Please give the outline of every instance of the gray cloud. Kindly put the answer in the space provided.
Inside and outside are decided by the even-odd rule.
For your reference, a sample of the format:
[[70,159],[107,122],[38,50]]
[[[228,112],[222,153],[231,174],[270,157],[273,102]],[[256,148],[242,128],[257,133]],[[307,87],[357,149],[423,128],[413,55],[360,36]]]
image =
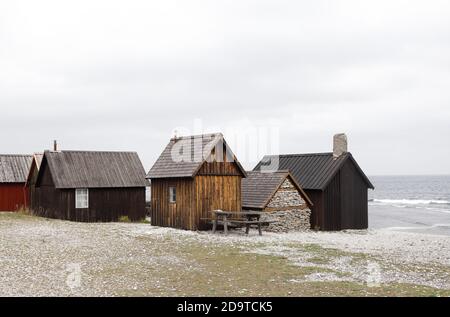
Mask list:
[[[331,137],[336,132],[348,132],[351,150],[368,174],[405,174],[450,173],[446,157],[450,155],[447,137],[450,133],[450,19],[450,5],[446,0],[427,3],[420,1],[316,1],[309,3],[290,1],[83,1],[68,4],[57,1],[16,1],[0,3],[0,152],[31,152],[50,147],[53,138],[57,138],[65,149],[137,150],[148,170],[177,126],[193,129],[194,119],[201,118],[205,128],[227,130],[232,126],[243,127],[247,122],[266,127],[273,119],[280,124],[280,151],[287,153],[331,151]],[[244,166],[251,169],[253,161],[245,161]]]

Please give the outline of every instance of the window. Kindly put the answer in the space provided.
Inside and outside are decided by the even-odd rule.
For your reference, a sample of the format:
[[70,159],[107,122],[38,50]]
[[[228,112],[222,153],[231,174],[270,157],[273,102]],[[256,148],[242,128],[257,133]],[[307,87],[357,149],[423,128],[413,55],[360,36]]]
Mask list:
[[151,187],[146,187],[146,202],[151,202]]
[[172,203],[176,203],[176,187],[169,187],[169,202]]
[[76,189],[76,198],[76,209],[88,208],[88,200],[89,202],[88,193],[88,189]]

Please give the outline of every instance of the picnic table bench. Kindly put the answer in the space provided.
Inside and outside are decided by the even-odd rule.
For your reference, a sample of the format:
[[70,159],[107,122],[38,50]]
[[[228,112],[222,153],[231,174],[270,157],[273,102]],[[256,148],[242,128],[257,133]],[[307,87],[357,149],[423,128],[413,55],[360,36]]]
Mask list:
[[[262,230],[261,228],[263,224],[269,224],[275,221],[261,221],[260,218],[263,213],[254,211],[244,212],[235,212],[218,210],[209,211],[213,214],[212,222],[213,226],[212,232],[215,233],[217,229],[217,225],[223,225],[225,234],[228,234],[228,225],[245,225],[246,229],[246,234],[250,233],[249,232],[250,226],[255,225],[258,227],[258,231],[260,236],[262,235]],[[234,219],[230,217],[237,216],[242,217],[239,219]],[[243,216],[246,219],[242,219]]]

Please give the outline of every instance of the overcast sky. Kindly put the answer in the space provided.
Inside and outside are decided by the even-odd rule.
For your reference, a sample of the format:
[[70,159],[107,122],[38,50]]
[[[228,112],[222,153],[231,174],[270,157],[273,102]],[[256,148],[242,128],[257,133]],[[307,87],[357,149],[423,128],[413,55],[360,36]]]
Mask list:
[[[29,153],[51,148],[53,139],[58,139],[62,149],[111,150],[130,150],[138,152],[146,169],[150,168],[176,129],[194,130],[200,121],[206,131],[213,130],[244,132],[246,127],[255,127],[279,136],[278,152],[299,153],[331,151],[333,133],[346,132],[349,139],[349,149],[368,175],[404,174],[450,174],[450,1],[242,1],[167,1],[42,1],[1,1],[0,9],[0,153]],[[236,154],[246,168],[252,168],[256,162],[238,147]],[[229,143],[233,147],[237,141],[232,137]]]

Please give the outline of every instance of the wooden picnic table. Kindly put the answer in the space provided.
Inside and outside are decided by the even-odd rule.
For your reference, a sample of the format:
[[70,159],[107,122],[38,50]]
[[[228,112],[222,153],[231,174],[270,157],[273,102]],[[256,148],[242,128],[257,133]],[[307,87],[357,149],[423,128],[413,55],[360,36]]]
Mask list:
[[[213,222],[213,233],[215,233],[217,229],[217,224],[223,224],[224,228],[224,233],[228,235],[228,224],[242,224],[246,226],[246,234],[248,234],[251,225],[257,225],[258,227],[259,235],[262,235],[262,231],[261,227],[263,223],[270,223],[270,221],[261,221],[260,218],[263,213],[254,211],[239,212],[216,210],[212,210],[214,211],[210,211],[213,215],[212,224]],[[242,220],[228,219],[233,216],[244,216],[247,220]]]

